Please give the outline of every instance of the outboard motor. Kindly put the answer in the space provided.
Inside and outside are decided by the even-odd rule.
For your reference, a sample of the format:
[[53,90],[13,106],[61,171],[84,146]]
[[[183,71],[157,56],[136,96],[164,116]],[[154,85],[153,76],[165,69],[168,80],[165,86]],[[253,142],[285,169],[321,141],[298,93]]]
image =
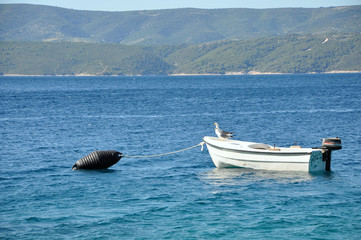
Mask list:
[[335,138],[326,138],[322,139],[322,147],[323,151],[322,156],[322,160],[326,162],[325,170],[328,171],[330,171],[331,167],[331,154],[333,150],[338,150],[342,149],[341,139],[337,137]]
[[342,149],[341,139],[337,137],[335,138],[326,138],[322,139],[322,147],[325,148],[326,148],[330,150],[338,150]]

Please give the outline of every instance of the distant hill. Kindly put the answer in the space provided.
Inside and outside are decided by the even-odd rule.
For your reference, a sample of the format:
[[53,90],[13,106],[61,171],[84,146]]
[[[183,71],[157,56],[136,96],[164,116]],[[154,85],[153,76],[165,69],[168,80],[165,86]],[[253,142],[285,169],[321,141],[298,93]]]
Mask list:
[[144,45],[187,44],[196,44],[224,40],[242,40],[293,34],[313,34],[361,32],[361,6],[336,7],[308,9],[304,8],[258,9],[182,9],[139,11],[113,12],[83,11],[37,5],[17,4],[0,4],[0,41],[59,42],[66,41],[73,42],[120,43],[129,45],[140,44]]
[[178,74],[234,74],[256,72],[291,73],[300,73],[340,71],[361,71],[361,34],[357,33],[350,34],[291,35],[250,40],[231,40],[200,44],[188,45],[184,44],[161,46],[150,46],[90,43],[48,42],[0,42],[0,74],[47,75],[79,75],[83,74],[100,75],[155,75]]

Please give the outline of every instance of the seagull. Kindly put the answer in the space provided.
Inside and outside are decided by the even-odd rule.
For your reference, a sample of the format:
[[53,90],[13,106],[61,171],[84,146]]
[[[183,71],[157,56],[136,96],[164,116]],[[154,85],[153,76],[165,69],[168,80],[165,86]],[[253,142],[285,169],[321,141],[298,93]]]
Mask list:
[[215,131],[216,135],[220,138],[223,139],[232,138],[233,132],[228,132],[224,131],[219,128],[219,124],[216,122],[213,124],[216,126]]

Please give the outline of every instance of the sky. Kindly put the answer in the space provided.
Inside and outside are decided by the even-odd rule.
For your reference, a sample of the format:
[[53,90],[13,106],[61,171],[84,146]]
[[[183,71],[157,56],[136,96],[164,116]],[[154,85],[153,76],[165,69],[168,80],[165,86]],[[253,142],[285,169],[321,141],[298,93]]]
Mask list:
[[361,5],[361,0],[100,0],[96,1],[92,0],[19,0],[21,1],[13,0],[0,0],[0,3],[23,3],[44,5],[61,7],[65,8],[81,10],[117,11],[145,10],[164,9],[185,8],[189,7],[196,8],[204,8],[208,9],[223,8],[255,8],[259,9],[266,8],[276,8],[297,7],[312,8],[338,6]]

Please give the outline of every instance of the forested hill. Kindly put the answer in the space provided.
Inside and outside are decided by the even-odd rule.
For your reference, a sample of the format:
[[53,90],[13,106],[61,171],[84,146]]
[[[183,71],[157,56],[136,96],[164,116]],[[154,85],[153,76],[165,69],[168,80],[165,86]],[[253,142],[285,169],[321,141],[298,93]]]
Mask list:
[[0,74],[47,75],[79,75],[83,74],[100,75],[147,75],[186,74],[232,74],[249,73],[253,71],[280,73],[298,73],[344,71],[361,71],[361,34],[357,33],[347,34],[299,35],[291,35],[251,40],[232,40],[201,44],[187,45],[149,46],[112,44],[56,42],[47,43],[43,42],[0,42]]
[[258,9],[182,9],[160,10],[116,12],[84,11],[37,5],[16,4],[0,4],[0,41],[53,42],[66,41],[70,42],[119,43],[130,45],[137,44],[148,45],[183,44],[196,44],[224,40],[242,40],[293,34],[313,34],[361,32],[361,6],[336,7],[308,9],[304,8]]

